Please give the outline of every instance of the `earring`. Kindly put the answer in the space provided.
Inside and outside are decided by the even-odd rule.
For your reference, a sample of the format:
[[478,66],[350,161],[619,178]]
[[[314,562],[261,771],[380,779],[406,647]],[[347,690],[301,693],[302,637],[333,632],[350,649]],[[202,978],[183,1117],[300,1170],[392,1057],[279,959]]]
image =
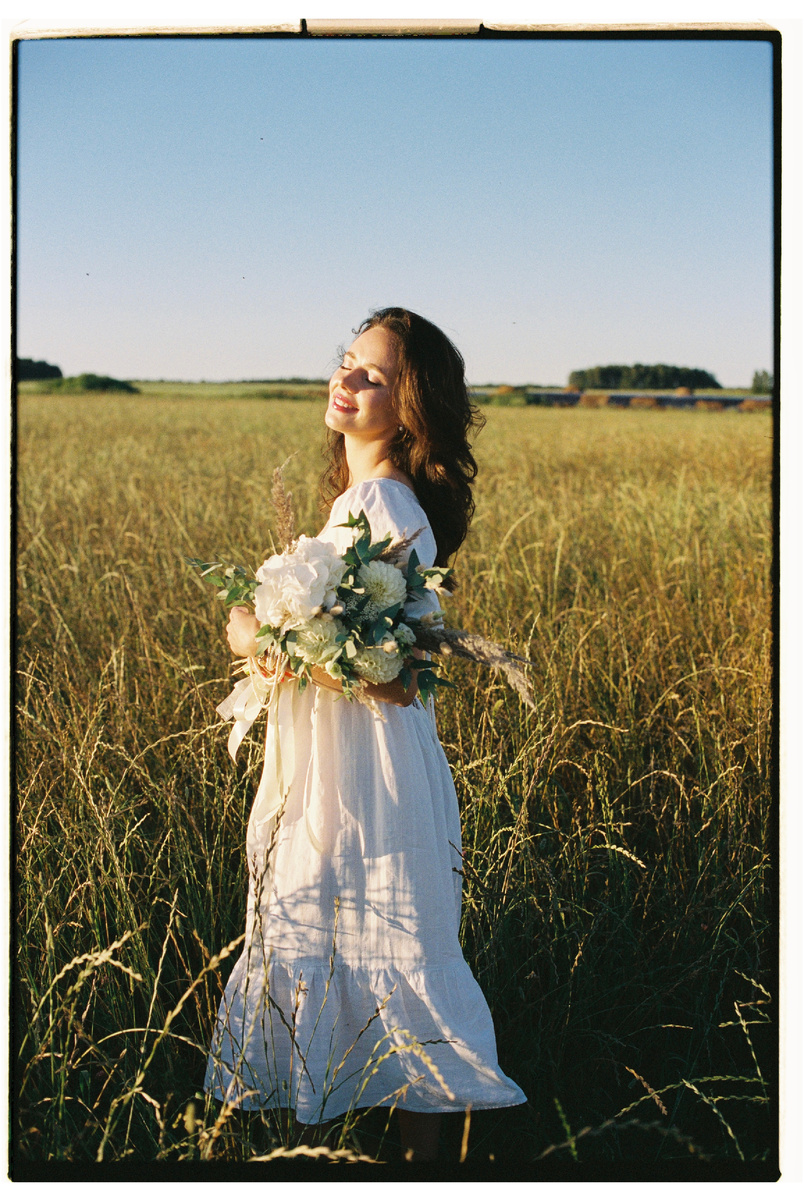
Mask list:
[[402,424],[398,425],[398,432],[403,432],[404,430],[404,428]]

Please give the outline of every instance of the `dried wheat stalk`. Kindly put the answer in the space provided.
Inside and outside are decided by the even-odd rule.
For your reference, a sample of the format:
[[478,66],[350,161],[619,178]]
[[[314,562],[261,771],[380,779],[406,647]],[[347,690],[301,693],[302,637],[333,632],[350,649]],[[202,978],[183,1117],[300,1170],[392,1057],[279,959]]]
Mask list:
[[289,548],[295,540],[295,516],[292,501],[292,493],[288,492],[285,487],[283,473],[288,464],[294,456],[292,454],[281,466],[274,469],[271,499],[276,512],[278,537],[282,545],[283,550]]
[[386,548],[378,557],[379,561],[387,562],[393,565],[400,565],[407,559],[407,553],[416,539],[425,529],[421,527],[412,534],[395,537]]

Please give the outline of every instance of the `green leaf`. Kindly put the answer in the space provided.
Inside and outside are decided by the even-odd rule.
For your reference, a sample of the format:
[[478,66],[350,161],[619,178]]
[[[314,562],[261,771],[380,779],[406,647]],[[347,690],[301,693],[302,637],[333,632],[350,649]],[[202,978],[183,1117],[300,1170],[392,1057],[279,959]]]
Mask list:
[[400,606],[394,606],[394,608],[386,610],[378,616],[369,628],[365,631],[364,638],[367,644],[377,645],[388,638],[389,634],[393,634],[393,622],[391,614],[395,615]]
[[370,533],[361,536],[354,544],[354,550],[360,560],[361,563],[368,561],[366,556],[371,545],[371,540]]
[[429,668],[426,667],[419,670],[417,680],[417,685],[419,693],[425,699],[436,695],[438,687],[454,687],[455,685],[437,675]]
[[222,563],[218,561],[208,562],[200,559],[183,556],[184,561],[191,566],[203,573],[213,568],[219,567],[223,565]]
[[359,527],[363,536],[368,536],[370,541],[371,531],[369,522],[365,513],[362,509],[356,517],[350,511],[346,521],[341,523],[338,527],[354,528]]
[[391,534],[379,541],[371,543],[364,555],[364,561],[367,562],[374,560],[389,546],[392,540]]

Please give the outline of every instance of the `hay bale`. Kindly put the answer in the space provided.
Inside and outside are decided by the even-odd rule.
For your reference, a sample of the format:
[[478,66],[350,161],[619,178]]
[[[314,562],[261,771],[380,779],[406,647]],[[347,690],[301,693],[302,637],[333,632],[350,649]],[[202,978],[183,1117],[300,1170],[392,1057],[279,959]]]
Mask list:
[[657,397],[645,395],[643,396],[633,396],[630,398],[629,407],[636,409],[652,409],[658,407]]
[[579,399],[579,406],[583,408],[592,409],[599,409],[607,406],[609,401],[609,395],[605,393],[590,393],[584,392]]
[[723,403],[717,400],[709,399],[697,399],[694,406],[696,410],[705,411],[722,411],[724,407]]
[[682,397],[691,397],[693,393],[689,387],[682,387],[675,388],[675,395]]

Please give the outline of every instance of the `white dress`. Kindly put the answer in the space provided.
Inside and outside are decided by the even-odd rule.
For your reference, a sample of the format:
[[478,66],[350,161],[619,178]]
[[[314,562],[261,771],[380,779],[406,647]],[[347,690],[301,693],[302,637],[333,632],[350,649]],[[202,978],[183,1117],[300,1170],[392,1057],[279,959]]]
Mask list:
[[[491,1014],[464,957],[458,940],[461,891],[460,820],[453,780],[437,735],[432,707],[381,705],[382,716],[329,690],[309,686],[302,694],[289,682],[281,690],[293,713],[281,729],[284,770],[292,762],[281,813],[260,818],[258,793],[247,836],[250,877],[245,949],[233,969],[220,1008],[204,1085],[209,1093],[245,1109],[289,1107],[303,1123],[317,1123],[351,1109],[393,1105],[418,1112],[497,1108],[525,1103],[524,1093],[499,1070]],[[377,478],[352,487],[336,500],[322,536],[341,552],[351,543],[352,531],[337,527],[352,512],[366,511],[374,538],[421,531],[414,544],[422,564],[432,565],[437,547],[425,514],[411,490],[397,481]],[[429,609],[430,594],[413,615]]]

